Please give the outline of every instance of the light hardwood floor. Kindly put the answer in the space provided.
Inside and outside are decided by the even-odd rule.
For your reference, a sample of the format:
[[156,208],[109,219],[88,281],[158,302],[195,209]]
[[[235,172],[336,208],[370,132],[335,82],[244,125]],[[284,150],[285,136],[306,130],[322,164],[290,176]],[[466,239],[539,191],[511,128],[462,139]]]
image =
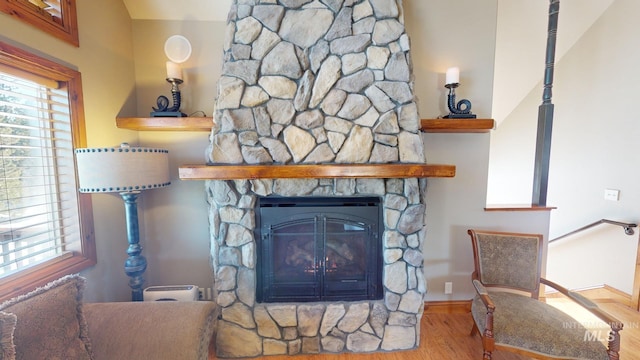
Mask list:
[[[355,354],[350,353],[288,356],[269,356],[264,359],[273,360],[309,359],[314,360],[446,360],[482,360],[482,344],[479,336],[470,336],[472,321],[470,313],[457,310],[451,311],[443,311],[439,309],[428,309],[425,313],[421,325],[421,344],[417,350],[389,353]],[[622,340],[620,358],[626,360],[640,360],[640,313],[625,305],[610,299],[595,300],[603,309],[625,323],[625,328],[621,333]],[[569,312],[582,310],[575,307],[570,300],[564,299],[548,298],[547,302]],[[519,360],[528,358],[520,355],[497,351],[493,355],[493,360]]]

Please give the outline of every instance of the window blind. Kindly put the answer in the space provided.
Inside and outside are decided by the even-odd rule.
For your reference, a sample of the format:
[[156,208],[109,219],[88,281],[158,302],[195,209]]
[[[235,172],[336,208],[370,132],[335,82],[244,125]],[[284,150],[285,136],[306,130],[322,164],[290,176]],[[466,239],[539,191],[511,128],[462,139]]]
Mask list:
[[74,248],[78,248],[81,240],[77,198],[77,191],[73,152],[72,129],[68,91],[64,88],[57,89],[57,82],[37,81],[0,68],[0,245],[1,249],[0,266],[0,278],[35,265],[63,256]]
[[50,14],[51,16],[55,17],[62,18],[61,5],[60,0],[29,0],[30,3]]

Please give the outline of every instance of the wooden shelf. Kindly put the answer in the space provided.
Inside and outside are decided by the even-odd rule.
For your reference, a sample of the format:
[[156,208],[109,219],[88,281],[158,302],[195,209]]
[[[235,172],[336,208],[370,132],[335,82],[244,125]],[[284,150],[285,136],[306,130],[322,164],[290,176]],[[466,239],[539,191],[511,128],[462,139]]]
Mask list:
[[146,118],[134,117],[118,117],[116,120],[116,124],[118,128],[141,131],[195,131],[210,132],[213,125],[213,121],[212,117],[150,117]]
[[[141,131],[195,131],[210,132],[213,125],[213,117],[150,117],[146,118],[138,117],[119,117],[115,119],[118,128]],[[492,119],[421,119],[421,131],[429,133],[485,133],[495,129],[495,121]]]
[[421,119],[421,131],[428,133],[485,133],[495,129],[495,121],[492,119]]
[[183,165],[179,167],[179,177],[183,180],[225,180],[248,179],[274,179],[283,178],[290,179],[313,178],[411,178],[440,177],[447,178],[454,177],[456,169],[454,165],[432,164],[307,164],[303,165]]

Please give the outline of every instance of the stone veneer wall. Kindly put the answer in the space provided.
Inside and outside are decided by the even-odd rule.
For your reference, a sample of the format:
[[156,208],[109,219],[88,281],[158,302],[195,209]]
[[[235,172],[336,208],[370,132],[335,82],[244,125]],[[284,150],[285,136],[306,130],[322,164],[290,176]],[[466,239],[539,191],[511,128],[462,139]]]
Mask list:
[[[352,351],[361,352],[406,350],[418,346],[426,285],[423,274],[423,253],[426,180],[410,179],[292,179],[217,181],[206,182],[210,207],[212,265],[215,273],[215,299],[220,309],[216,341],[218,357],[252,357],[265,355]],[[408,37],[404,30],[401,0],[234,0],[229,16],[224,53],[223,75],[219,81],[215,119],[208,156],[208,164],[383,163],[425,163],[413,86]],[[384,200],[383,271],[384,299],[379,301],[266,304],[257,304],[255,300],[256,268],[255,207],[258,196],[355,196],[381,196]]]
[[[221,309],[216,338],[216,350],[219,357],[248,357],[283,354],[310,354],[324,352],[364,352],[406,350],[418,347],[426,286],[423,274],[424,212],[423,198],[426,180],[408,179],[256,180],[208,181],[209,199],[211,206],[212,255],[215,278],[216,301]],[[270,195],[291,196],[321,195],[326,196],[381,196],[384,200],[384,234],[382,238],[384,299],[379,301],[302,303],[298,304],[257,304],[255,300],[256,288],[256,240],[253,233],[255,222],[255,206],[257,197]]]

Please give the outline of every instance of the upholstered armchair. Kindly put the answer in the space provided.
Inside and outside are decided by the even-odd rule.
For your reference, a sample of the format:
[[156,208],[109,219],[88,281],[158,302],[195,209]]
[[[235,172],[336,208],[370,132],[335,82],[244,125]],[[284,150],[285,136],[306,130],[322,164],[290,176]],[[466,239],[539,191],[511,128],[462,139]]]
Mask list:
[[[471,335],[481,334],[483,349],[483,359],[490,360],[494,350],[508,351],[539,359],[619,359],[621,322],[605,313],[594,303],[580,295],[541,277],[541,264],[543,239],[542,235],[482,231],[473,229],[468,231],[473,245],[475,269],[471,279],[477,292],[472,304],[472,313],[474,324]],[[564,312],[538,299],[541,283],[554,289],[567,296],[586,309],[602,321],[608,347],[594,335],[594,329],[588,329],[581,323]]]

